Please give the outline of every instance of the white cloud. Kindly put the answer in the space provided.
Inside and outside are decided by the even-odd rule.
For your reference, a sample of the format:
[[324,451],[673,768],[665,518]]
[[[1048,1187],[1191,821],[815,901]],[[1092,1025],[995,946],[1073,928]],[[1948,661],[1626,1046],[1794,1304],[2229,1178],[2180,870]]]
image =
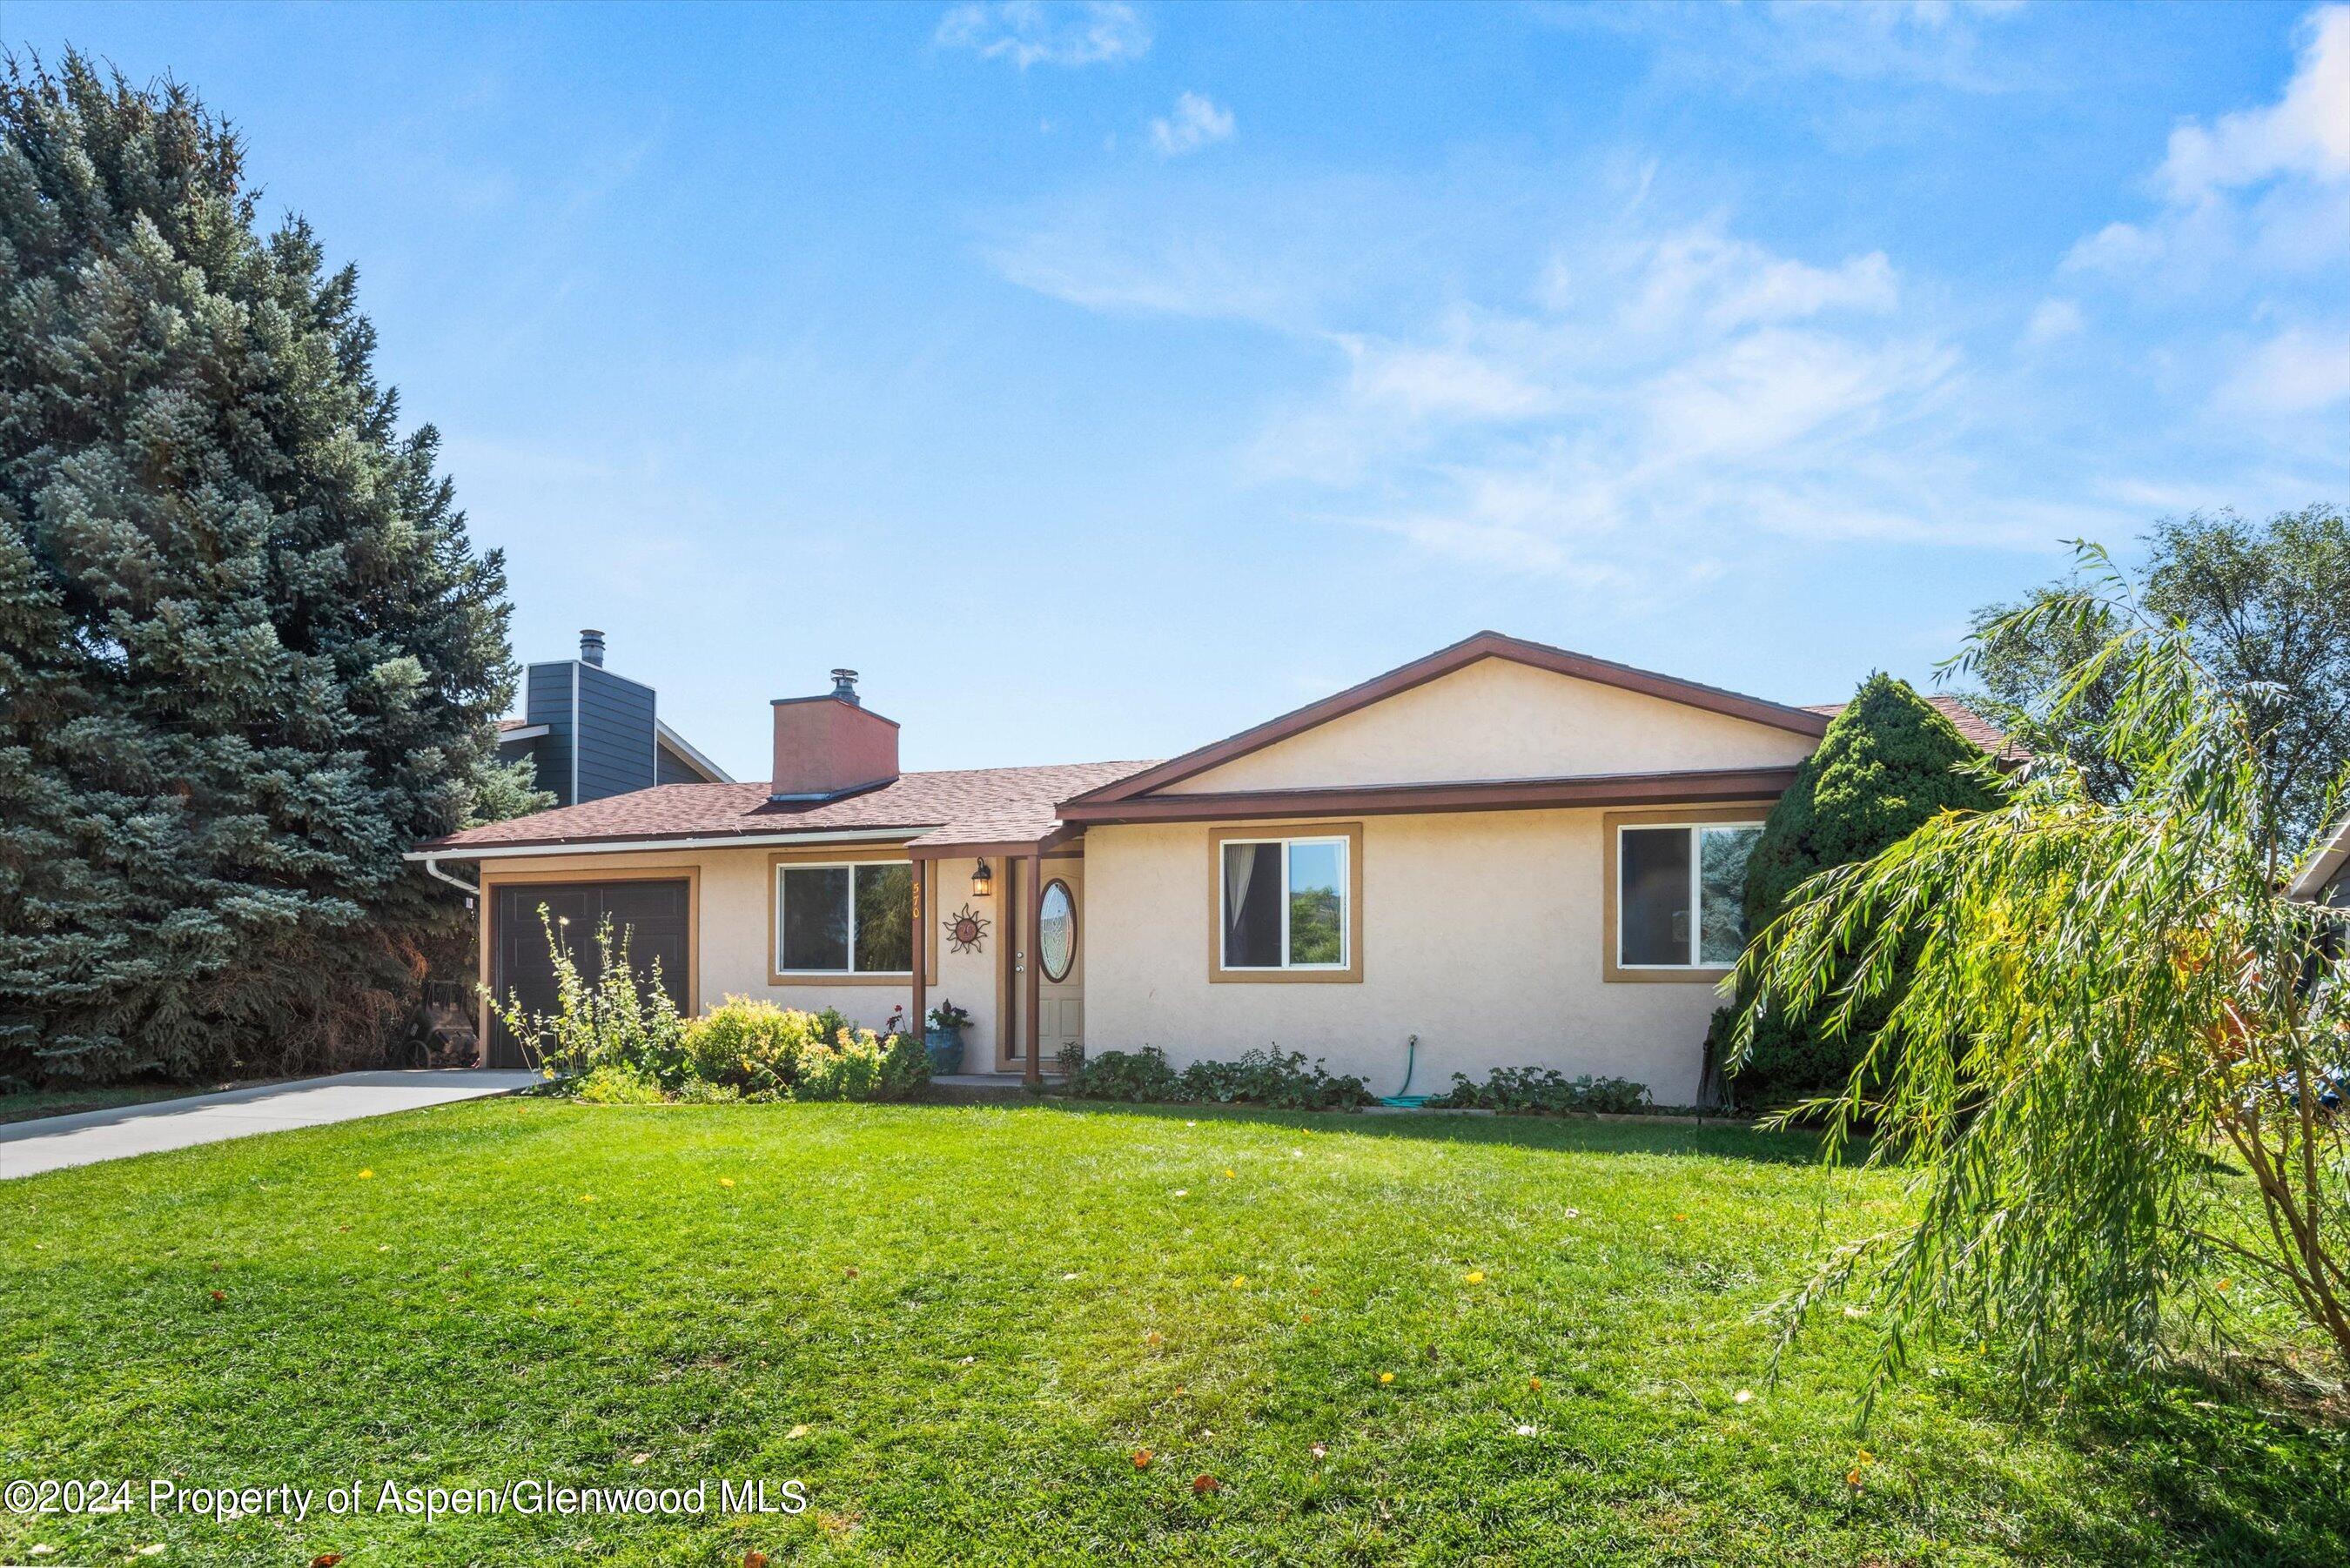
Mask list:
[[1202,95],[1185,90],[1180,95],[1170,117],[1153,119],[1150,130],[1153,143],[1162,157],[1180,156],[1232,137],[1236,125],[1231,109],[1221,108]]
[[2052,297],[2042,300],[2033,312],[2025,329],[2023,340],[2027,347],[2037,348],[2082,333],[2086,323],[2078,303],[2071,298]]
[[2290,277],[2322,275],[2350,262],[2350,5],[2334,5],[2311,12],[2299,25],[2300,45],[2294,72],[2275,103],[2223,116],[2208,126],[2192,121],[2176,128],[2152,182],[2163,202],[2154,216],[2141,223],[2114,222],[2077,243],[2065,259],[2066,269],[2110,276],[2172,294],[2244,286],[2270,275]]
[[2327,330],[2293,327],[2280,332],[2249,354],[2219,393],[2222,404],[2255,415],[2301,415],[2320,412],[2350,400],[2350,330]]
[[2208,128],[2192,122],[2175,129],[2158,178],[2169,199],[2179,203],[2206,200],[2217,192],[2292,175],[2325,182],[2350,179],[2350,5],[2335,5],[2312,12],[2302,22],[2303,45],[2294,74],[2276,104],[2225,115]]
[[1143,57],[1153,41],[1149,26],[1131,6],[1121,0],[1086,0],[1081,4],[1045,5],[1037,0],[998,0],[956,5],[944,13],[933,40],[941,47],[971,49],[986,58],[1008,60],[1023,70],[1038,64],[1070,67],[1116,63]]

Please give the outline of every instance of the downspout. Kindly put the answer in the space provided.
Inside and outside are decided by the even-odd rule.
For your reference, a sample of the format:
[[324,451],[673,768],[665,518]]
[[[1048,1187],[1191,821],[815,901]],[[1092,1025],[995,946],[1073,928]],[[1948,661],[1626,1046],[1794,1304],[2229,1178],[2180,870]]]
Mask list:
[[467,894],[469,907],[483,892],[478,883],[469,883],[441,869],[438,857],[427,855],[420,862],[428,875]]

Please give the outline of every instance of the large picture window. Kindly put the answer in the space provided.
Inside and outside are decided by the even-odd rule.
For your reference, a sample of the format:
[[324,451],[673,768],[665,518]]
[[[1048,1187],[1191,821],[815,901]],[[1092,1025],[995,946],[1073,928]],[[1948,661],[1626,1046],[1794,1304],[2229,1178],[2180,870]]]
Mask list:
[[1621,826],[1617,828],[1617,964],[1622,969],[1725,969],[1736,964],[1746,941],[1743,909],[1746,865],[1762,826],[1758,823],[1692,823],[1687,824]]
[[1350,966],[1351,920],[1350,841],[1343,836],[1255,839],[1226,838],[1220,846],[1220,964],[1227,971],[1345,971]]
[[827,865],[784,864],[776,866],[775,969],[778,974],[910,975],[912,957],[912,869],[910,864],[883,862]]

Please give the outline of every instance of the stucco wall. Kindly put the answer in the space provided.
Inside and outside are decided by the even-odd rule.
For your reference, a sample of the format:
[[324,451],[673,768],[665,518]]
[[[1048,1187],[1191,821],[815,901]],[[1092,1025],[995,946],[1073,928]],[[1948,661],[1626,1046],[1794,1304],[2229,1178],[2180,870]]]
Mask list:
[[1817,742],[1804,735],[1502,659],[1488,659],[1168,787],[1170,794],[1267,788],[1334,786],[1784,765],[1802,762]]
[[1480,1077],[1494,1066],[1533,1064],[1646,1082],[1660,1104],[1694,1102],[1708,1018],[1720,1001],[1710,983],[1604,983],[1602,811],[1578,810],[1375,817],[1363,822],[1363,980],[1358,983],[1211,983],[1214,927],[1207,825],[1097,826],[1086,836],[1087,1049],[1093,1052],[1158,1045],[1179,1064],[1271,1044],[1327,1058],[1331,1070],[1362,1075],[1378,1093],[1396,1092],[1405,1066],[1407,1036],[1420,1037],[1416,1092],[1445,1090],[1456,1071]]

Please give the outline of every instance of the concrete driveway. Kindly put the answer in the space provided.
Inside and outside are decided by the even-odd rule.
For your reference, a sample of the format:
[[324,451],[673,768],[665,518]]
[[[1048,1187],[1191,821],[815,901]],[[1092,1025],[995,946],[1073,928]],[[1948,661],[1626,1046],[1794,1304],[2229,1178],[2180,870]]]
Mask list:
[[351,1073],[90,1111],[0,1126],[0,1180],[68,1167],[296,1127],[324,1125],[514,1092],[540,1081],[537,1074],[521,1070],[426,1069]]

